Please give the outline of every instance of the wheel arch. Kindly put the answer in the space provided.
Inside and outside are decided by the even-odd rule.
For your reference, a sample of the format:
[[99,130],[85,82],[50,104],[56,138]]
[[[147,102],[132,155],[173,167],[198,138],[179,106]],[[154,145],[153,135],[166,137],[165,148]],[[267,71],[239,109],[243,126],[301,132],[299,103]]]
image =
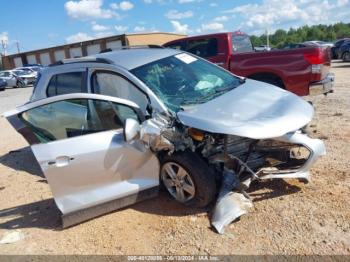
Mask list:
[[284,82],[282,78],[277,74],[273,72],[257,72],[259,73],[254,73],[247,76],[247,78],[272,84],[280,87],[284,89],[286,89],[285,83]]

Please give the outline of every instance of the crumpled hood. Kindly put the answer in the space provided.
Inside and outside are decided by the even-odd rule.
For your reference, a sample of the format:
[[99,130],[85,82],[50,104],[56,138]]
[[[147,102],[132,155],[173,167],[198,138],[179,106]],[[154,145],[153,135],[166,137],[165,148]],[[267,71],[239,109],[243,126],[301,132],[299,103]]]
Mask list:
[[307,102],[295,95],[282,89],[266,83],[247,79],[245,83],[234,89],[208,102],[191,107],[177,113],[179,119],[184,125],[195,128],[214,133],[228,134],[255,139],[261,139],[279,137],[285,134],[299,129],[310,122],[314,113],[313,107]]

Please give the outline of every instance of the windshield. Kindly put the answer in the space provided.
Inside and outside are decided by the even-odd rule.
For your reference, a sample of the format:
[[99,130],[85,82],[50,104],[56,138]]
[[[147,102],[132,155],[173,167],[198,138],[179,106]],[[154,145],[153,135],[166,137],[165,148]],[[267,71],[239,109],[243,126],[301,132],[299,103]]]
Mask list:
[[27,74],[30,74],[34,71],[31,70],[26,68],[23,68],[19,70],[22,71]]
[[24,75],[26,75],[26,72],[22,70],[14,70],[13,73],[19,76]]
[[131,72],[135,75],[149,87],[168,108],[175,112],[179,111],[182,106],[204,103],[240,85],[242,80],[236,77],[222,69],[208,62],[185,53],[182,53],[177,55],[164,58],[131,70]]
[[31,70],[38,72],[40,72],[40,68],[38,67],[32,67]]

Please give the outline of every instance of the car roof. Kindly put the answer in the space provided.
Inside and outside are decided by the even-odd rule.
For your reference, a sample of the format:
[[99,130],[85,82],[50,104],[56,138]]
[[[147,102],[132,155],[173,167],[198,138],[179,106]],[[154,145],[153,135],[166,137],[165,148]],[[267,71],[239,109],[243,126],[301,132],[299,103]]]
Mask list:
[[177,54],[182,53],[183,51],[167,48],[132,48],[128,49],[122,49],[94,55],[83,57],[70,59],[66,59],[62,60],[59,64],[64,64],[88,62],[100,62],[119,65],[127,69],[127,70],[131,70],[138,67],[158,60],[164,58]]
[[122,49],[95,55],[91,56],[93,57],[105,59],[112,61],[113,63],[121,66],[129,70],[131,70],[140,66],[174,55],[183,52],[178,50],[167,48],[134,48],[136,49],[130,48],[132,49]]
[[49,68],[55,66],[66,64],[92,63],[101,63],[114,64],[122,67],[128,70],[131,70],[140,66],[171,56],[181,53],[184,51],[167,48],[145,48],[133,47],[131,48],[123,48],[116,50],[88,56],[75,58],[65,59],[49,65]]

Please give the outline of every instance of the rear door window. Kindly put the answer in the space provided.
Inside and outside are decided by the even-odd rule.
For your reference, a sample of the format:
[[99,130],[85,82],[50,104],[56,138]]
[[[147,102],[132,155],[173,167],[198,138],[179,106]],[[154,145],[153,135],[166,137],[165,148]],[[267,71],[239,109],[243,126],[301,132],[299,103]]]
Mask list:
[[186,50],[187,51],[196,55],[204,58],[208,57],[215,56],[218,54],[218,42],[216,38],[207,38],[205,39],[201,39],[189,40],[188,43]]
[[253,51],[253,47],[249,37],[248,35],[240,34],[238,35],[234,35],[232,36],[233,52],[236,53],[252,52]]
[[113,72],[105,71],[98,71],[93,74],[92,78],[92,82],[93,92],[99,94],[115,97],[126,99],[136,103],[140,107],[143,112],[145,112],[148,104],[148,99],[145,93],[139,89],[129,81],[123,77]]
[[180,50],[185,50],[186,44],[186,42],[184,41],[180,41],[172,44],[166,45],[167,48],[170,48]]
[[68,72],[70,73],[65,73],[54,75],[51,79],[47,88],[47,93],[48,97],[65,94],[74,93],[84,93],[85,91],[83,87],[84,77],[84,72]]

